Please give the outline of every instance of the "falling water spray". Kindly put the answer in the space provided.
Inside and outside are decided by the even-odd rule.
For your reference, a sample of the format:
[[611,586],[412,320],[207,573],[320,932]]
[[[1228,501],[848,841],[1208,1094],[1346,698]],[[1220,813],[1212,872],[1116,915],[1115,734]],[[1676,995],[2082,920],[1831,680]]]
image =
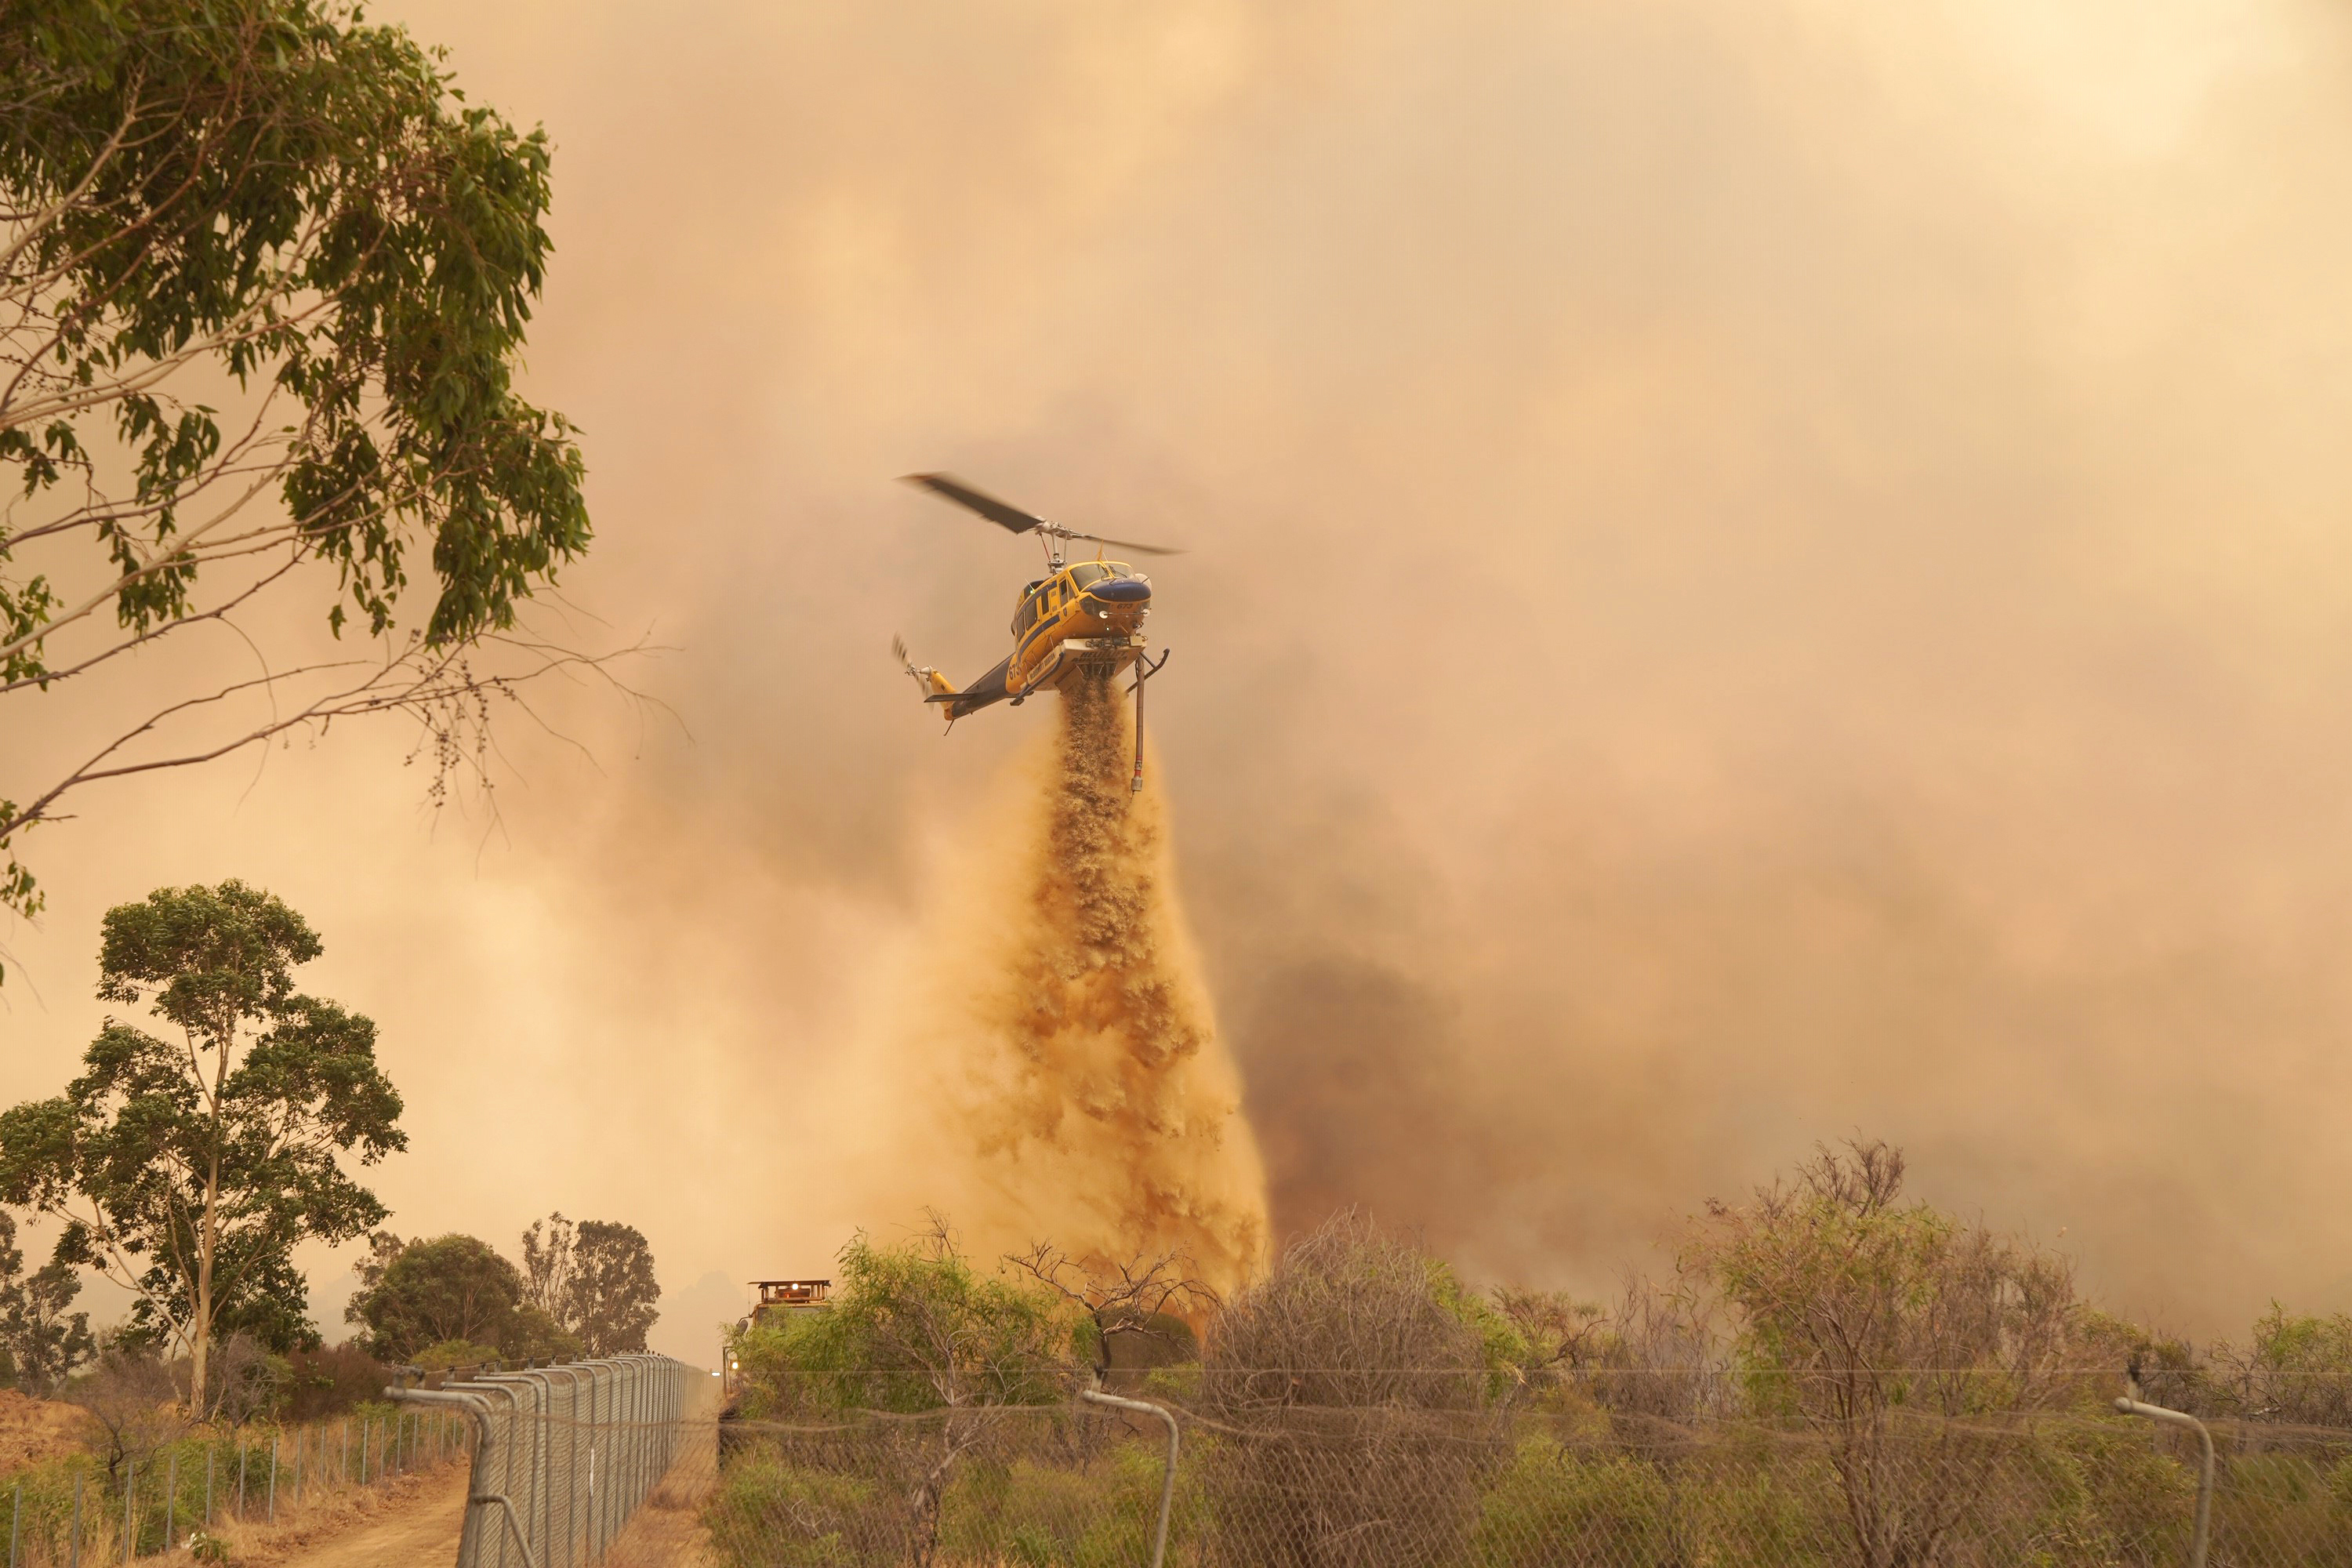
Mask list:
[[[1040,1239],[1104,1259],[1181,1249],[1205,1283],[1227,1290],[1250,1276],[1266,1246],[1265,1173],[1174,890],[1164,810],[1156,789],[1131,793],[1129,749],[1133,734],[1119,692],[1107,679],[1085,678],[1065,689],[1050,759],[1024,777],[1034,807],[1021,834],[935,927],[923,1037],[953,1052],[961,1070],[940,1074],[948,1156],[965,1167],[943,1190],[944,1206],[983,1244],[1013,1247]],[[971,955],[977,967],[940,958],[942,952]]]

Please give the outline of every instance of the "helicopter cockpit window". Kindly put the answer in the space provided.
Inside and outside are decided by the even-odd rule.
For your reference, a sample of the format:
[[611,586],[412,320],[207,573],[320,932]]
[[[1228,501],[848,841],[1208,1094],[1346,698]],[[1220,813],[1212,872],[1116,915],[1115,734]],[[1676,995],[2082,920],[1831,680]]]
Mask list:
[[1041,582],[1032,582],[1024,587],[1012,623],[1012,630],[1016,637],[1024,633],[1035,623],[1043,603],[1036,591],[1041,585]]
[[1070,567],[1068,579],[1072,589],[1082,590],[1113,574],[1106,565],[1095,563],[1085,563]]

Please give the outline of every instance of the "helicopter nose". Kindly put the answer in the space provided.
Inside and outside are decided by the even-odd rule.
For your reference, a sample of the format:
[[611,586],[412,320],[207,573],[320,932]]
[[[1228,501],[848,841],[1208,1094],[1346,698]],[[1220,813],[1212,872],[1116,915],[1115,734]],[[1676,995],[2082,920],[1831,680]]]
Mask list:
[[1097,584],[1088,590],[1090,595],[1100,601],[1116,605],[1134,605],[1149,601],[1151,589],[1146,582],[1133,578],[1117,578]]

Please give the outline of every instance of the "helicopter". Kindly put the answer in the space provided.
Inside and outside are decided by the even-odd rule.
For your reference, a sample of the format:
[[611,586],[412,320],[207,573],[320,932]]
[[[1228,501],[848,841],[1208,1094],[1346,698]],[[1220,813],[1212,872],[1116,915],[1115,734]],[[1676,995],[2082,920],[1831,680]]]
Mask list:
[[942,708],[950,731],[956,721],[1001,700],[1018,706],[1030,696],[1081,678],[1108,679],[1131,668],[1135,672],[1136,758],[1131,791],[1142,788],[1142,715],[1144,681],[1166,664],[1167,652],[1151,661],[1142,626],[1150,613],[1152,587],[1148,575],[1118,560],[1066,561],[1065,542],[1080,540],[1143,555],[1165,556],[1183,553],[1180,549],[1109,538],[1063,527],[1014,507],[946,473],[904,475],[903,479],[1013,531],[1036,535],[1045,550],[1047,574],[1022,587],[1010,626],[1014,647],[1005,658],[961,689],[933,668],[914,664],[902,638],[893,637],[893,653],[922,691],[924,702]]

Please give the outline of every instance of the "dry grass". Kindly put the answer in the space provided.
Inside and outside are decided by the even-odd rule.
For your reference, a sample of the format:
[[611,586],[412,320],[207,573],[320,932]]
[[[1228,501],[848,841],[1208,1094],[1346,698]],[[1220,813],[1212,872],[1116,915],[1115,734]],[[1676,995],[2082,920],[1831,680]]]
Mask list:
[[[464,1484],[468,1462],[462,1457],[438,1466],[429,1466],[368,1486],[333,1489],[295,1506],[281,1493],[277,1522],[223,1519],[209,1530],[228,1545],[232,1563],[264,1568],[311,1556],[322,1546],[421,1504],[438,1500]],[[111,1555],[96,1555],[86,1543],[84,1561],[111,1561]],[[454,1530],[448,1544],[453,1557],[457,1542]]]
[[79,1407],[61,1402],[37,1399],[14,1390],[0,1390],[0,1475],[82,1450],[89,1419]]

